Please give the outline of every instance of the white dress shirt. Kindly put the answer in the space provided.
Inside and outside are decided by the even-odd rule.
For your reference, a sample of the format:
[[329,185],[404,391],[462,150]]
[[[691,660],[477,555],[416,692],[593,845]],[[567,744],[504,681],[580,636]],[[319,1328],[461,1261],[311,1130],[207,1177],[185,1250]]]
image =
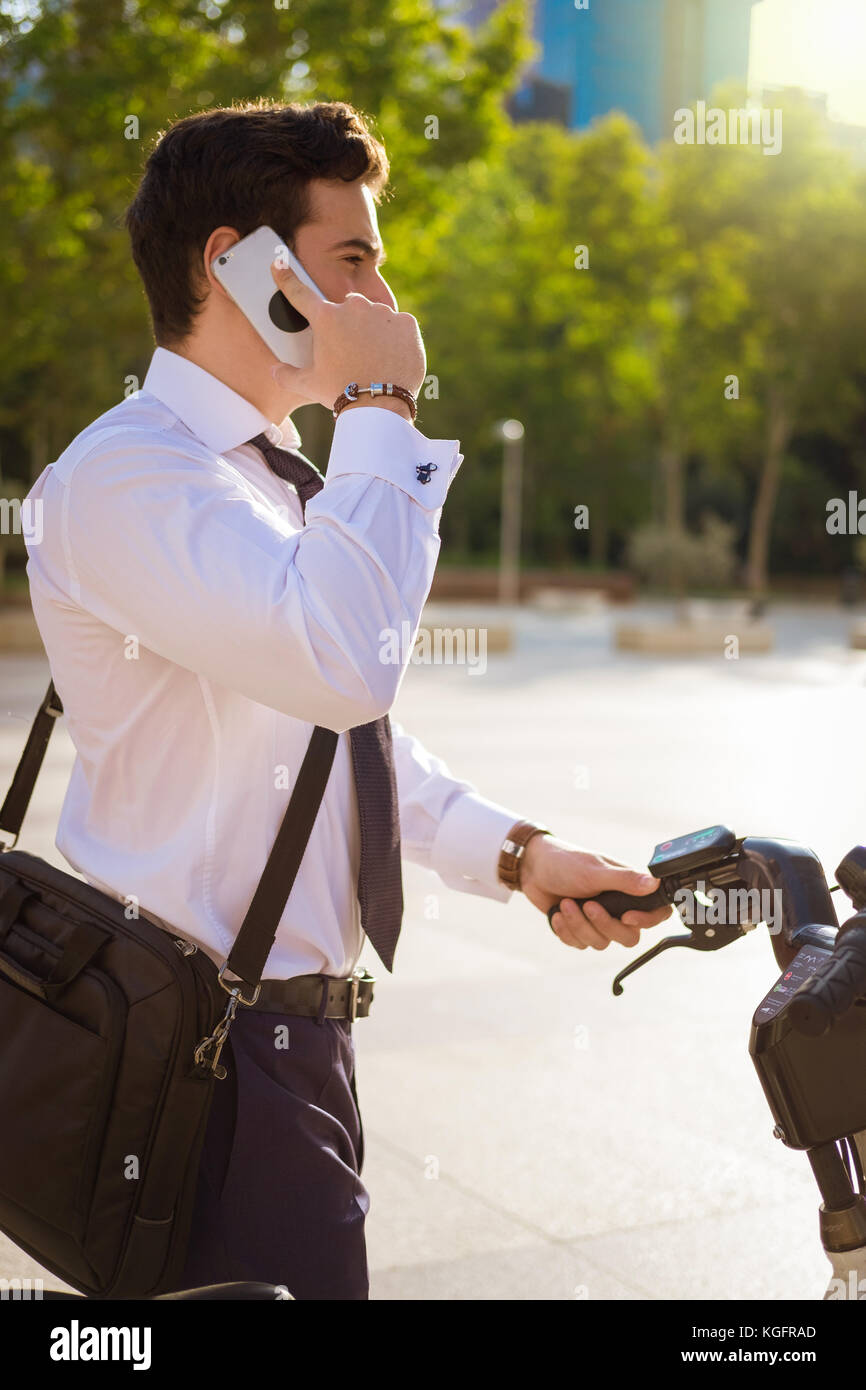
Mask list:
[[[380,660],[386,631],[415,634],[438,560],[440,508],[463,457],[455,440],[428,440],[400,415],[372,406],[342,412],[336,423],[325,485],[306,505],[306,526],[296,492],[245,442],[263,431],[274,444],[298,449],[301,439],[288,416],[277,429],[255,406],[184,357],[157,347],[141,390],[90,424],[36,481],[28,497],[42,502],[42,542],[28,545],[31,600],[77,755],[58,826],[56,847],[87,881],[195,942],[215,960],[225,960],[261,876],[315,723],[341,734],[327,790],[265,969],[265,978],[352,973],[364,941],[356,892],[360,855],[360,833],[348,730],[384,715],[395,700],[413,645],[403,643],[402,664]],[[520,813],[487,800],[394,722],[393,729],[403,857],[434,870],[452,888],[507,902],[511,892],[496,878],[500,845]],[[417,464],[436,463],[426,485],[416,475]]]

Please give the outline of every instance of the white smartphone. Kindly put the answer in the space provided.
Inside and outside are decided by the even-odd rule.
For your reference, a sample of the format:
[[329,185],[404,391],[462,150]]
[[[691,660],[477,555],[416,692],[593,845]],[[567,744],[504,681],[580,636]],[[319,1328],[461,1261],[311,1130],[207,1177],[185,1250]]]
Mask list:
[[274,259],[280,259],[292,269],[299,278],[324,301],[324,295],[282,239],[269,226],[261,226],[212,261],[211,270],[279,361],[302,368],[312,362],[312,332],[308,320],[292,306],[275,284],[270,268]]

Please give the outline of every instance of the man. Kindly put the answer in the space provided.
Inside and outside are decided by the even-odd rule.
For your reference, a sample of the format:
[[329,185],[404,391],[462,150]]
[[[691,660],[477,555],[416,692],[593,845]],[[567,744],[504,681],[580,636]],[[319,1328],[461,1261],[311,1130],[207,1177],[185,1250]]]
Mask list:
[[[454,440],[427,440],[414,427],[409,399],[362,395],[339,412],[325,481],[299,452],[291,412],[310,401],[332,408],[349,383],[393,382],[416,397],[427,368],[418,324],[398,307],[384,279],[375,205],[389,174],[386,153],[347,104],[258,104],[191,115],[167,130],[153,151],[126,220],[150,308],[157,346],[142,389],[88,426],[37,482],[30,495],[43,501],[44,539],[29,551],[32,601],[77,755],[58,830],[57,847],[87,880],[190,940],[222,964],[256,888],[315,723],[341,736],[326,793],[264,973],[266,993],[255,1008],[240,1008],[224,1056],[230,1077],[218,1084],[206,1138],[184,1286],[248,1278],[285,1285],[296,1298],[367,1298],[362,1131],[356,1098],[349,984],[365,934],[390,970],[402,912],[399,854],[433,869],[451,887],[506,902],[517,886],[542,913],[564,897],[583,897],[610,888],[645,894],[657,881],[561,840],[460,780],[388,716],[406,667],[382,659],[382,633],[417,629],[438,556],[440,511],[462,457]],[[273,269],[276,283],[313,326],[314,362],[306,369],[282,368],[209,270],[216,256],[262,224],[285,239],[328,299],[323,304],[288,270]],[[609,914],[568,901],[552,926],[567,946],[604,949],[612,939],[630,946],[665,913]]]

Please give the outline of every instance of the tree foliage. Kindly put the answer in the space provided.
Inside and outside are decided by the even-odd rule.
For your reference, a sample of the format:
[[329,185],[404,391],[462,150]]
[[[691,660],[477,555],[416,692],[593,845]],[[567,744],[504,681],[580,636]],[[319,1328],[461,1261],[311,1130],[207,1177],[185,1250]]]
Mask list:
[[[825,534],[824,500],[864,481],[864,354],[866,175],[831,146],[826,122],[803,98],[785,96],[782,153],[768,157],[759,146],[645,145],[634,125],[616,112],[580,134],[545,123],[511,125],[503,106],[529,53],[527,0],[507,0],[474,32],[430,0],[304,0],[251,5],[220,0],[36,0],[0,14],[0,293],[6,310],[0,348],[0,464],[5,478],[30,479],[83,425],[121,397],[127,377],[143,378],[152,349],[145,304],[120,222],[150,144],[167,123],[193,110],[257,98],[350,100],[368,116],[389,150],[393,181],[379,218],[389,253],[388,276],[402,307],[417,314],[424,330],[431,380],[422,396],[419,426],[433,437],[459,438],[466,459],[443,517],[444,557],[492,557],[497,547],[501,453],[496,423],[514,415],[525,425],[524,555],[538,564],[615,563],[643,527],[656,554],[667,531],[671,557],[686,555],[683,536],[699,539],[707,511],[733,526],[752,588],[765,586],[768,566],[833,570],[854,552]],[[722,106],[741,106],[744,94],[732,88],[713,97]],[[577,506],[589,507],[589,530],[574,528]]]

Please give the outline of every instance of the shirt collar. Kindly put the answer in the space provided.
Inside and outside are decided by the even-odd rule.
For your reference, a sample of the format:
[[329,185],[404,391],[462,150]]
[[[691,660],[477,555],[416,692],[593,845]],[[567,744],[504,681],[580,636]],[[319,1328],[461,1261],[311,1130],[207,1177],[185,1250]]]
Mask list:
[[169,407],[193,434],[216,453],[226,452],[264,432],[272,444],[297,450],[302,442],[300,436],[289,415],[277,426],[249,401],[192,361],[166,348],[156,347],[142,388]]

